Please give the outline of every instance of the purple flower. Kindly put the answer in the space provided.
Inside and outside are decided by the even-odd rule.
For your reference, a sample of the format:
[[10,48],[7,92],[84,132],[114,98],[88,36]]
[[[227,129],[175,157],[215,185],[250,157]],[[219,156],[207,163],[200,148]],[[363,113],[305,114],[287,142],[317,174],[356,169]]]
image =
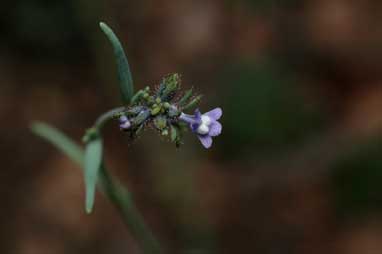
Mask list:
[[131,123],[128,118],[127,116],[123,115],[119,118],[120,125],[119,125],[121,130],[126,130],[130,128],[131,127]]
[[219,136],[222,130],[222,125],[218,121],[222,115],[222,111],[221,108],[216,108],[212,110],[203,114],[200,113],[199,109],[196,109],[194,115],[190,115],[181,113],[179,119],[189,124],[190,127],[193,132],[196,133],[203,146],[206,148],[210,148],[212,144],[212,137]]

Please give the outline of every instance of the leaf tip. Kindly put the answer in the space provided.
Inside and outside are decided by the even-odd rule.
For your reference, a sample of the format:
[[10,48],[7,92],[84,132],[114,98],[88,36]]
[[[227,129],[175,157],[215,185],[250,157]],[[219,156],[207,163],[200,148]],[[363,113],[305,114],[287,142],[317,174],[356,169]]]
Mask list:
[[47,128],[47,125],[42,122],[37,121],[35,121],[31,123],[30,122],[29,129],[35,134],[39,135],[44,131],[42,130]]
[[98,23],[100,24],[99,25],[101,29],[105,29],[103,28],[107,27],[106,23],[102,21]]
[[85,210],[87,214],[91,214],[93,210],[93,207],[94,203],[90,200],[88,199],[86,203],[86,205]]
[[99,22],[99,26],[102,31],[109,37],[109,35],[107,34],[113,33],[112,29],[104,22],[100,21],[102,22]]

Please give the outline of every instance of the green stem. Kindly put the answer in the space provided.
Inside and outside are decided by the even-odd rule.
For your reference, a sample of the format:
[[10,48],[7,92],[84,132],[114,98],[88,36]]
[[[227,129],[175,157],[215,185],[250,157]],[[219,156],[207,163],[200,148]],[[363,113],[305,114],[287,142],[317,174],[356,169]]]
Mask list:
[[108,121],[112,119],[118,114],[122,112],[127,108],[124,107],[119,107],[108,111],[100,116],[96,121],[94,125],[94,128],[100,130]]
[[105,194],[117,208],[121,214],[123,219],[129,230],[139,243],[145,253],[149,254],[162,252],[159,244],[152,233],[146,225],[143,218],[135,206],[130,193],[121,185],[113,180],[103,165],[102,165],[100,173],[100,184],[103,189]]
[[[148,254],[157,253],[161,253],[161,249],[159,244],[150,230],[146,225],[143,218],[135,206],[131,196],[127,189],[113,179],[106,169],[104,163],[102,163],[99,174],[99,182],[105,194],[108,198],[117,208],[122,216],[123,220],[132,234],[140,244],[144,252]],[[109,121],[125,110],[125,107],[120,107],[111,110],[101,115],[96,121],[93,128],[101,132],[102,127]]]
[[[160,246],[134,204],[134,203],[129,192],[107,172],[105,165],[101,163],[99,175],[98,188],[113,204],[118,210],[122,218],[132,235],[138,242],[145,254],[162,253]],[[58,130],[44,123],[34,123],[31,130],[37,135],[48,141],[63,152],[83,169],[84,159],[84,150],[75,142]],[[102,124],[114,114],[120,112],[117,110],[112,110],[105,114],[104,117],[100,117],[100,124]]]

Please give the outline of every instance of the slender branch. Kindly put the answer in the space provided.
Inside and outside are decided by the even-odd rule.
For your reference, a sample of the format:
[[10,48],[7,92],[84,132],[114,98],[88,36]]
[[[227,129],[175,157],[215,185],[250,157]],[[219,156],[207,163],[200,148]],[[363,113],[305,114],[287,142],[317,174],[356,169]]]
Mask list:
[[[159,244],[146,224],[143,218],[135,206],[130,194],[126,188],[124,187],[109,174],[103,162],[101,166],[99,174],[98,188],[112,203],[117,209],[132,235],[138,242],[144,253],[148,254],[157,253],[162,253]],[[48,141],[57,148],[66,154],[71,159],[79,165],[83,171],[84,155],[84,151],[82,147],[58,130],[44,123],[34,123],[32,126],[32,130],[35,134]],[[118,113],[118,110],[107,112],[103,117],[99,118],[102,124],[114,113]]]
[[145,253],[150,254],[155,253],[162,253],[161,248],[158,242],[150,230],[145,223],[143,218],[135,206],[130,193],[121,185],[113,180],[113,179],[106,170],[104,165],[102,165],[100,173],[100,184],[105,194],[117,208],[122,216],[122,218],[129,230],[139,243]]
[[[126,188],[112,178],[112,177],[108,172],[103,162],[102,162],[99,174],[99,184],[104,193],[120,212],[123,220],[132,234],[139,243],[145,253],[149,254],[156,253],[161,253],[161,249],[159,244],[150,230],[146,225],[144,219],[135,206],[130,194]],[[100,132],[102,128],[107,122],[115,117],[126,109],[125,107],[118,107],[107,112],[101,115],[96,121],[93,128],[97,131]]]
[[114,118],[117,114],[122,112],[127,108],[123,107],[119,107],[108,111],[100,116],[96,121],[94,125],[95,128],[99,130],[110,120]]

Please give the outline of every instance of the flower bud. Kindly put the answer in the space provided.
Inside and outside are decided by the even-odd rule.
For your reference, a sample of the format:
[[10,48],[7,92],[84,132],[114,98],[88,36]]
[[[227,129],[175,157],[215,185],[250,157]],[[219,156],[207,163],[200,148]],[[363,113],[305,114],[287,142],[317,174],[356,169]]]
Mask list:
[[167,121],[165,117],[163,116],[157,116],[156,118],[155,116],[154,123],[155,127],[160,130],[164,129],[164,127],[165,129],[167,125]]
[[176,91],[177,90],[179,89],[180,81],[180,75],[176,73],[174,74],[172,74],[164,78],[161,85],[161,88],[158,94],[162,101],[165,101],[171,99]]
[[171,105],[167,102],[166,101],[163,105],[163,106],[165,109],[169,109]]
[[144,110],[142,110],[133,120],[133,124],[137,126],[140,125],[149,118],[150,114],[150,111],[146,109]]
[[157,106],[158,107],[154,107],[151,111],[151,115],[155,116],[156,115],[160,112],[161,108]]

